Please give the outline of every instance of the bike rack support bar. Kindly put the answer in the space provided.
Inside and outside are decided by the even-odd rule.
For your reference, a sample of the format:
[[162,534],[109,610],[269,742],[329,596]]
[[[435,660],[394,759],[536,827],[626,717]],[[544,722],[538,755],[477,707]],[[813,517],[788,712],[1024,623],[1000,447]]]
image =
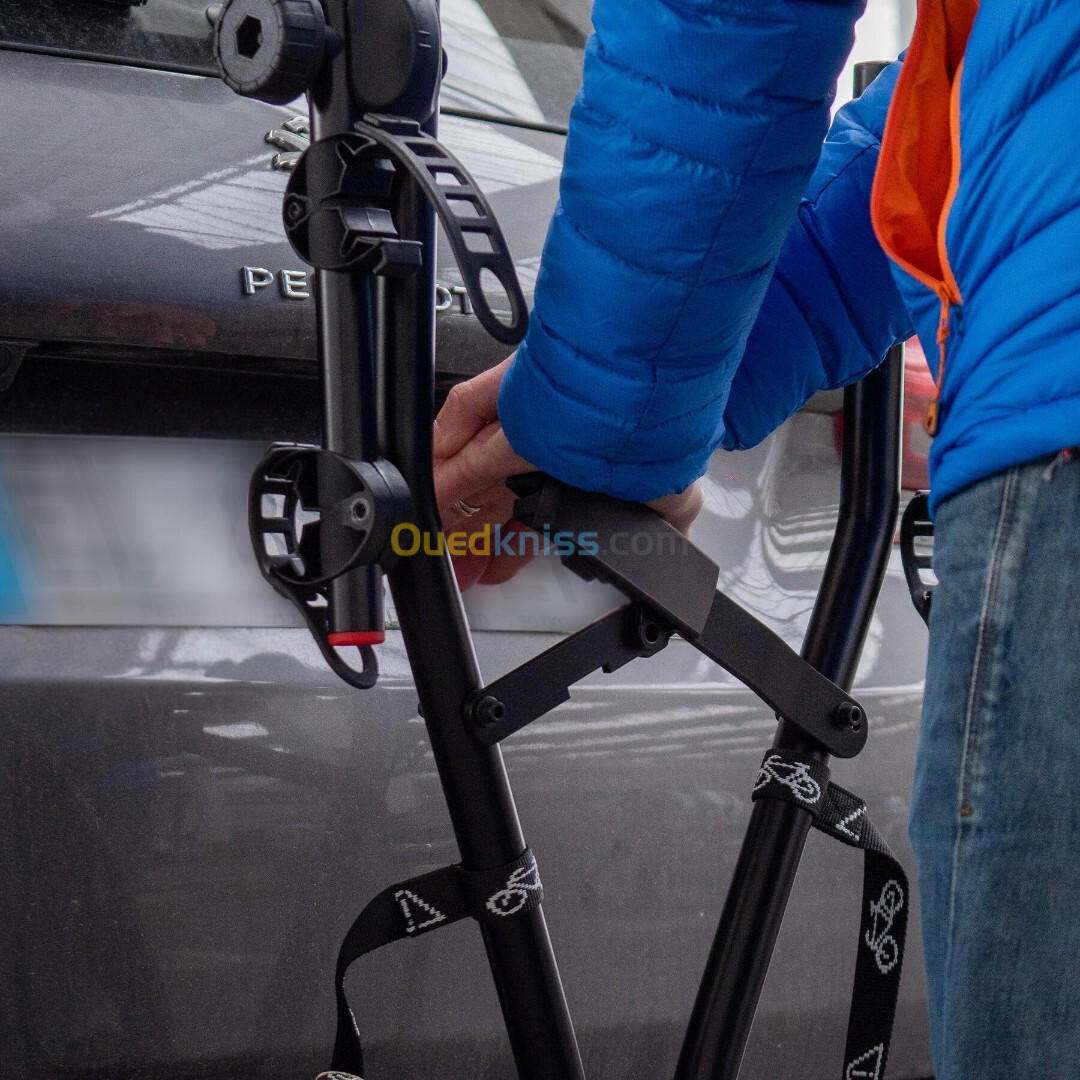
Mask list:
[[[844,393],[844,428],[838,525],[802,650],[803,657],[841,687],[850,689],[888,561],[898,514],[903,366],[902,346],[894,346],[878,369]],[[676,1080],[737,1080],[748,1037],[812,819],[808,812],[785,801],[761,800],[755,803],[684,1039],[675,1075]],[[821,747],[790,723],[781,720],[773,746],[828,759]],[[858,96],[887,64],[857,64],[854,90]]]
[[[601,579],[612,584],[661,623],[681,633],[685,640],[740,680],[774,710],[838,757],[853,757],[862,750],[868,733],[860,704],[799,655],[782,638],[715,587],[719,572],[716,564],[672,526],[647,507],[595,493],[586,493],[536,473],[513,478],[508,485],[521,496],[514,506],[514,518],[546,536],[590,536],[595,550],[562,556],[566,566],[586,580]],[[574,652],[591,639],[576,634],[557,647],[560,655]],[[536,699],[551,702],[532,719],[568,698],[548,688]],[[544,678],[558,678],[571,672],[569,664],[543,666]],[[634,554],[634,546],[641,541],[647,554]],[[523,668],[500,681],[514,681]],[[547,665],[547,653],[536,659]],[[596,663],[581,672],[595,671]]]
[[[843,688],[850,687],[891,549],[898,508],[899,443],[901,403],[902,351],[896,346],[881,367],[845,392],[845,427],[839,524],[802,650],[803,657]],[[680,1055],[675,1080],[736,1080],[765,978],[812,819],[808,812],[790,803],[760,799],[754,806]],[[772,746],[827,759],[825,751],[793,724],[781,720]]]
[[[401,561],[387,574],[456,840],[465,869],[484,869],[510,862],[522,855],[526,846],[499,746],[481,746],[464,726],[463,703],[482,685],[457,587],[448,558],[419,553]],[[412,493],[417,526],[433,533],[440,530],[432,471],[432,439],[434,408],[434,322],[435,264],[430,258],[412,277],[385,280],[387,317],[377,336],[377,381],[383,451],[404,476]],[[520,1080],[583,1080],[583,1070],[542,907],[499,925],[481,924],[482,935]],[[416,185],[410,182],[405,190],[402,229],[427,252],[435,252],[434,211]],[[327,7],[345,8],[341,0],[328,0]],[[434,118],[424,128],[434,135]]]
[[[356,460],[373,460],[378,454],[373,328],[379,323],[383,298],[379,283],[373,275],[315,269],[316,324],[322,395],[323,446]],[[382,576],[377,566],[363,566],[335,579],[330,585],[331,633],[383,628]],[[324,66],[324,74],[310,92],[311,142],[349,129],[357,114],[347,89],[347,57],[344,49]],[[335,0],[324,3],[328,25],[341,28],[344,12],[334,13]],[[334,490],[319,492],[327,506],[336,500]],[[345,332],[345,328],[367,328],[369,333]],[[338,552],[327,550],[324,555],[330,562]]]
[[[401,560],[388,577],[438,772],[465,869],[485,869],[515,860],[526,847],[499,747],[481,745],[464,726],[463,706],[482,684],[452,570],[446,558],[420,554]],[[499,925],[481,924],[482,936],[521,1080],[582,1080],[584,1073],[541,907]],[[387,282],[392,319],[380,374],[388,404],[386,453],[407,479],[418,511],[416,522],[422,530],[439,531],[431,470],[434,370],[434,266],[428,264],[413,278]],[[426,251],[434,250],[434,222],[425,200],[417,196],[415,209]],[[424,355],[424,367],[392,362],[394,356]]]
[[[404,240],[421,242],[425,260],[415,273],[404,277],[378,278],[365,274],[321,270],[318,278],[319,320],[322,343],[326,446],[346,452],[381,451],[399,470],[411,490],[416,525],[433,533],[440,530],[432,473],[434,382],[435,219],[432,208],[414,180],[403,180],[398,228]],[[465,728],[462,705],[482,683],[449,558],[418,555],[402,560],[387,574],[463,867],[480,870],[509,863],[522,855],[526,847],[499,747],[480,745]],[[482,924],[483,939],[520,1080],[583,1080],[583,1068],[541,907],[498,925]],[[348,130],[367,110],[355,97],[350,75],[350,21],[358,15],[344,0],[321,0],[327,24],[345,46],[327,63],[310,96],[313,141]],[[365,596],[364,583],[351,576],[340,589]],[[436,117],[415,117],[434,136]],[[361,343],[354,342],[357,327],[371,328]]]
[[652,617],[637,604],[631,603],[612,612],[546,650],[476,693],[467,704],[466,716],[475,738],[485,745],[494,745],[570,699],[569,687],[600,668],[609,673],[638,658],[652,655],[666,647],[672,633],[671,629]]

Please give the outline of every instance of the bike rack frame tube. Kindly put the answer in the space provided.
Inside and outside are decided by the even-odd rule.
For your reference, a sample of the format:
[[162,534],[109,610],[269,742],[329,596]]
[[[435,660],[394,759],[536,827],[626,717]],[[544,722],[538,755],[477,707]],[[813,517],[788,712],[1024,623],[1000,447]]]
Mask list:
[[[435,535],[440,529],[432,472],[434,378],[435,224],[433,211],[415,185],[407,180],[399,230],[404,237],[423,242],[424,264],[412,277],[392,279],[347,272],[319,271],[317,287],[325,447],[348,455],[371,460],[382,453],[400,470],[412,492],[417,527]],[[425,722],[464,867],[487,870],[515,860],[526,848],[499,747],[484,747],[465,730],[463,704],[482,683],[449,557],[432,557],[422,552],[402,560],[388,575]],[[482,925],[483,939],[521,1080],[583,1080],[581,1061],[541,908],[494,926]],[[350,130],[356,114],[347,77],[348,44],[330,63],[311,93],[312,140]],[[332,601],[350,611],[381,603],[381,585],[374,569],[363,567],[336,581]],[[345,0],[322,0],[328,23],[348,43]]]
[[[323,446],[355,460],[372,460],[379,456],[373,329],[379,324],[377,281],[371,274],[315,269],[316,324],[322,396]],[[378,567],[361,566],[333,580],[330,585],[331,632],[371,629],[382,624],[382,579]],[[309,95],[312,141],[350,130],[355,114],[347,79],[347,57],[344,49],[329,63]],[[344,25],[343,0],[323,0],[328,23],[338,29]],[[320,489],[320,503],[332,506],[344,493]],[[324,550],[324,557],[331,564],[336,553]]]
[[[892,548],[899,503],[903,360],[902,346],[894,346],[880,366],[859,383],[845,389],[840,503],[837,528],[805,638],[801,655],[843,689],[850,689]],[[677,1080],[737,1080],[750,1030],[812,820],[811,813],[784,801],[760,800],[754,806],[684,1040],[675,1075]],[[829,760],[822,747],[782,719],[772,746]],[[887,64],[857,64],[854,89],[858,96]]]
[[[469,869],[490,869],[516,859],[526,847],[499,747],[483,747],[465,728],[463,705],[482,683],[449,558],[421,553],[402,559],[388,575],[426,726],[464,866]],[[413,494],[417,526],[434,534],[440,529],[432,475],[432,438],[434,381],[434,267],[429,261],[413,278],[387,281],[389,321],[380,366],[381,396],[388,406],[385,416],[386,454],[406,479]],[[497,926],[481,922],[482,936],[521,1080],[583,1080],[583,1069],[541,907]],[[434,216],[426,201],[415,188],[408,218],[416,224],[425,252],[434,251]]]
[[[372,458],[380,451],[401,471],[412,492],[417,527],[435,535],[440,529],[432,473],[432,437],[434,406],[435,221],[433,211],[418,189],[407,180],[399,230],[403,236],[424,243],[424,266],[410,278],[380,279],[347,273],[319,272],[318,310],[324,360],[325,446],[340,452]],[[422,551],[400,561],[388,576],[426,727],[464,867],[490,869],[515,860],[526,847],[499,747],[484,747],[465,730],[463,704],[482,683],[449,557],[429,556]],[[582,1065],[542,909],[537,909],[496,926],[482,924],[483,940],[521,1080],[583,1080]],[[345,50],[333,60],[327,75],[311,93],[313,139],[349,129],[352,119]],[[347,42],[344,0],[323,0],[328,22]],[[371,330],[360,342],[332,337],[334,327],[367,327]],[[366,587],[353,576],[372,573],[363,567],[345,579],[354,598]]]

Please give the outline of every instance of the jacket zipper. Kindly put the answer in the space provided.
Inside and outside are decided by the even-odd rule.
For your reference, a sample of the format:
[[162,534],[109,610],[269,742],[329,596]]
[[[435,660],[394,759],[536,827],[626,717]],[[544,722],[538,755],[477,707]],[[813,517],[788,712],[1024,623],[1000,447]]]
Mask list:
[[937,335],[939,362],[934,396],[928,407],[923,423],[924,430],[932,437],[937,434],[940,422],[940,401],[944,380],[948,339],[950,334],[950,316],[952,306],[962,304],[961,294],[950,264],[946,244],[946,230],[949,216],[958,191],[960,166],[959,117],[960,88],[964,62],[961,57],[950,90],[950,128],[952,148],[952,161],[950,182],[938,224],[937,244],[943,278],[936,290],[941,301],[941,307]]
[[938,433],[940,414],[940,398],[943,385],[948,338],[950,334],[950,322],[951,310],[954,302],[949,293],[947,287],[943,285],[937,290],[941,304],[936,341],[939,352],[939,362],[934,395],[928,406],[923,422],[924,430],[932,437]]
[[[960,120],[959,115],[960,93],[964,61],[961,57],[951,82],[949,96],[951,167],[950,180],[938,219],[936,241],[940,272],[935,274],[915,265],[897,251],[892,243],[877,233],[885,251],[896,264],[937,296],[941,306],[936,337],[939,355],[934,397],[927,410],[923,426],[932,437],[940,427],[941,400],[950,330],[952,307],[962,305],[963,299],[949,262],[945,239],[947,222],[958,190],[960,166]],[[893,96],[900,99],[907,91],[907,84],[916,77],[915,58],[928,48],[929,20],[921,5],[908,55]],[[882,140],[881,156],[884,161],[893,153],[897,137],[895,125],[888,123]],[[886,212],[881,189],[876,178],[872,199],[872,217],[881,212]]]

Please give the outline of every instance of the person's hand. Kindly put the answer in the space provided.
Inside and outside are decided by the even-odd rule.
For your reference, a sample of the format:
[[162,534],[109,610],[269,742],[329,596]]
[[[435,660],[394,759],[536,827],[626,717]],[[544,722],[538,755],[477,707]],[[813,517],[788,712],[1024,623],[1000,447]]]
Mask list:
[[[510,524],[515,495],[504,484],[508,477],[533,470],[532,466],[514,453],[497,419],[497,398],[503,375],[512,357],[501,364],[452,388],[435,422],[433,445],[435,489],[444,533],[463,532],[471,536],[484,530],[485,526],[521,529]],[[463,590],[478,582],[494,584],[511,578],[529,559],[505,554],[469,554],[454,557],[455,573]]]
[[[509,477],[534,470],[533,466],[514,452],[498,420],[497,401],[501,382],[512,356],[498,366],[452,388],[436,420],[433,441],[434,475],[437,501],[445,533],[479,534],[487,527],[501,526],[503,537],[526,528],[511,520],[515,496],[504,484]],[[454,568],[462,590],[476,583],[495,584],[508,580],[528,563],[532,556],[492,552],[488,555],[468,554],[454,557]],[[685,535],[702,507],[702,493],[695,483],[684,491],[658,499],[648,504]]]

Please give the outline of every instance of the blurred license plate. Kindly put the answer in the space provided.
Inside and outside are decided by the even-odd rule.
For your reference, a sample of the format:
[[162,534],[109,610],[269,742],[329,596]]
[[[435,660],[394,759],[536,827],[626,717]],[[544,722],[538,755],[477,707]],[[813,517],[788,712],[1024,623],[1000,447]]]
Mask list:
[[[0,623],[65,625],[236,626],[252,627],[303,626],[299,614],[261,578],[251,550],[246,519],[247,485],[265,445],[225,441],[104,437],[0,435]],[[470,624],[478,630],[574,631],[620,601],[612,589],[584,586],[553,558],[538,560],[512,582],[497,589],[476,588],[466,595]],[[388,626],[394,626],[393,608],[388,602]]]
[[301,625],[297,614],[261,578],[251,554],[244,512],[248,479],[264,448],[259,444],[187,440],[33,436],[0,436],[0,621],[60,625],[189,625],[278,626]]

